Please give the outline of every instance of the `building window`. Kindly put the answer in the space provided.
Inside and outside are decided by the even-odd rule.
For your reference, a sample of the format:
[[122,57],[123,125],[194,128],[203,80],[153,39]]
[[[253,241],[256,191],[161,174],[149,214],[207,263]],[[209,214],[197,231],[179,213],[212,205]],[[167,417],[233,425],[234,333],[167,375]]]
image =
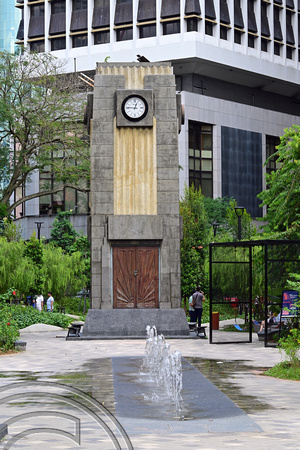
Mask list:
[[180,22],[179,20],[175,20],[173,21],[163,22],[163,35],[168,35],[173,34],[180,33]]
[[94,6],[92,22],[92,27],[94,34],[94,45],[109,43],[110,41],[110,35],[109,31],[110,27],[110,4],[109,0],[94,0]]
[[51,51],[55,51],[65,49],[66,47],[66,37],[59,37],[61,38],[57,38],[51,39]]
[[73,48],[82,47],[87,46],[88,44],[88,38],[87,34],[80,34],[82,35],[78,35],[72,36],[72,44]]
[[[51,2],[51,12],[49,28],[49,34],[52,35],[61,35],[66,33],[66,5],[65,0],[61,1],[57,1]],[[65,48],[65,45],[64,47],[61,48]]]
[[234,30],[234,43],[239,44],[241,44],[242,38],[242,32],[239,30]]
[[274,55],[280,56],[281,54],[282,43],[276,42],[274,42]]
[[281,14],[280,8],[274,6],[274,11],[273,9],[274,14],[274,18],[273,16],[274,22],[274,40],[282,42],[281,41],[283,40],[283,36],[281,27],[280,18],[280,12]]
[[128,27],[128,28],[117,29],[116,32],[116,39],[117,41],[121,41],[132,40],[133,38],[133,29],[132,27]]
[[266,135],[266,158],[268,161],[266,165],[266,173],[269,174],[274,171],[276,171],[279,167],[276,156],[271,156],[273,155],[277,152],[277,148],[276,148],[280,143],[280,137],[270,136]]
[[34,17],[43,17],[44,15],[44,5],[34,5],[36,6],[31,6],[30,11],[31,18]]
[[30,42],[30,51],[33,52],[41,53],[45,51],[45,43],[44,39],[39,41]]
[[231,23],[230,18],[229,12],[228,5],[226,0],[220,0],[220,20],[221,24],[225,24],[228,25]]
[[262,38],[261,41],[261,51],[266,52],[268,52],[268,48],[269,40],[265,39]]
[[199,19],[194,17],[195,18],[188,18],[186,19],[187,25],[187,32],[191,32],[193,31],[197,32],[198,30],[198,23]]
[[248,47],[251,48],[255,48],[255,44],[257,36],[253,36],[255,35],[248,34]]
[[256,22],[255,10],[254,5],[254,1],[256,0],[248,0],[248,32],[254,33],[256,34],[258,30]]
[[141,38],[145,38],[152,37],[156,36],[156,24],[150,24],[148,25],[143,25],[139,26],[139,37]]
[[[72,11],[70,29],[71,32],[76,32],[80,31],[87,30],[87,0],[73,0],[72,7]],[[78,46],[82,46],[84,45],[80,45]]]
[[289,59],[293,59],[294,49],[295,48],[287,46],[286,49],[286,58]]
[[189,186],[194,185],[197,190],[200,186],[204,196],[213,197],[212,172],[212,125],[201,124],[201,123],[189,121]]
[[73,11],[84,10],[88,9],[87,8],[87,0],[73,0]]
[[52,1],[51,4],[51,14],[56,14],[65,13],[66,11],[66,4],[65,0],[59,0],[57,1]]
[[30,7],[30,18],[28,32],[28,37],[29,39],[33,39],[44,36],[45,32],[44,23],[44,5],[36,5]]
[[292,45],[292,46],[295,45],[295,40],[293,28],[292,24],[292,20],[293,14],[291,11],[287,11],[286,14],[286,43]]
[[227,40],[228,28],[226,27],[221,25],[220,28],[220,39],[225,40]]
[[108,31],[99,31],[94,33],[94,43],[95,45],[99,44],[103,44],[111,42],[110,41],[110,32]]
[[214,24],[212,22],[205,20],[205,34],[211,36],[213,36],[213,28]]
[[[62,211],[71,211],[75,214],[86,214],[88,211],[88,194],[82,192],[71,188],[64,188],[57,193],[41,196],[39,200],[39,209],[40,215],[47,215],[56,214]],[[61,182],[56,181],[52,173],[45,167],[45,170],[40,172],[40,191],[54,189],[63,186]],[[64,152],[57,152],[55,157],[59,159],[63,159],[64,155]],[[81,187],[86,187],[86,184],[83,180]],[[53,153],[51,157],[54,157]]]
[[94,0],[94,8],[100,8],[109,7],[109,2],[110,4],[109,0]]
[[261,35],[266,37],[270,37],[270,31],[268,19],[267,8],[268,4],[262,1],[261,4]]

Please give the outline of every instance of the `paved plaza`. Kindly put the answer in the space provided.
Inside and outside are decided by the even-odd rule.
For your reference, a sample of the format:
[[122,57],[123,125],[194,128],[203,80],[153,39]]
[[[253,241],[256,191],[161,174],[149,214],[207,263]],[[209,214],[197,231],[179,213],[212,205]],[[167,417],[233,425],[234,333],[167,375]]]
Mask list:
[[1,449],[42,449],[44,445],[48,449],[102,448],[107,449],[121,448],[175,450],[191,448],[205,450],[238,448],[247,449],[300,449],[300,395],[299,382],[274,379],[263,375],[263,370],[282,360],[277,348],[265,348],[254,334],[252,344],[209,344],[208,339],[168,339],[171,352],[180,351],[183,358],[183,410],[175,412],[166,401],[152,398],[140,379],[139,374],[145,350],[146,339],[134,339],[78,341],[66,341],[66,330],[23,333],[21,339],[27,342],[27,351],[0,356],[0,423],[8,423],[8,435],[0,444]]

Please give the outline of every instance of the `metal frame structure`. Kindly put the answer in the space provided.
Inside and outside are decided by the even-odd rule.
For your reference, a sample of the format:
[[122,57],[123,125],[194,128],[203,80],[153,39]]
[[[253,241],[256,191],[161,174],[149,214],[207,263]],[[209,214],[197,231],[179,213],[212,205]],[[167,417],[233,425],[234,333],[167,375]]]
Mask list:
[[[300,273],[300,241],[270,240],[260,240],[258,241],[246,241],[213,243],[209,244],[209,284],[210,306],[210,318],[209,343],[216,343],[220,344],[229,343],[252,343],[252,322],[253,296],[257,294],[253,289],[255,284],[253,279],[254,275],[258,273],[258,268],[261,264],[261,278],[265,325],[267,323],[269,307],[276,305],[281,307],[281,291],[286,288],[286,274],[292,271]],[[228,300],[233,293],[238,299],[238,304],[241,309],[245,310],[245,316],[250,322],[248,340],[243,340],[215,342],[213,340],[212,317],[214,305],[228,304]],[[231,282],[226,272],[230,265],[234,265],[235,275],[238,270],[239,279],[237,275]],[[268,333],[265,332],[264,341],[264,346],[267,347],[271,346],[268,340]],[[223,274],[226,284],[226,288],[221,287],[222,279]],[[222,275],[222,265],[226,265],[227,267]],[[258,255],[262,257],[261,261],[258,260]],[[232,251],[234,251],[234,259],[232,256]],[[229,251],[224,253],[224,249]],[[271,301],[272,298],[277,301]],[[218,258],[221,254],[222,258]],[[243,256],[244,260],[240,257]]]

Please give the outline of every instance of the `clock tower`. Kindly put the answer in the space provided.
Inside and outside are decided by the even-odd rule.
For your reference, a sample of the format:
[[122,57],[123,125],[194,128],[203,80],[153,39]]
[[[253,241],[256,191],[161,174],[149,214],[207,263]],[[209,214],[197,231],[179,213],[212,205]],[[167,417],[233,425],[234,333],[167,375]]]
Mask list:
[[181,303],[180,264],[180,246],[181,224],[179,213],[179,187],[178,136],[181,124],[181,113],[180,96],[176,94],[175,79],[170,63],[104,63],[97,65],[93,98],[89,98],[91,141],[91,304],[83,330],[83,337],[88,338],[100,336],[145,336],[146,325],[157,326],[158,332],[168,336],[189,335],[189,329]]

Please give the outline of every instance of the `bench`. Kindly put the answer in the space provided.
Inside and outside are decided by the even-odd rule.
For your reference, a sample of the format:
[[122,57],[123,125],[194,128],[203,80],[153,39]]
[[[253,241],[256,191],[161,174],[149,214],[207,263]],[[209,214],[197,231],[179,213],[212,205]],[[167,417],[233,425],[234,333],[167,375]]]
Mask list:
[[17,350],[24,351],[26,350],[26,346],[27,342],[22,341],[18,340],[16,341],[15,342],[15,349]]
[[[270,337],[274,334],[279,333],[280,329],[280,327],[278,326],[272,326],[267,328],[267,333],[268,337]],[[265,338],[265,328],[262,329],[262,330],[257,333],[259,341],[263,341]]]
[[199,327],[198,326],[197,322],[189,322],[190,333],[191,332],[195,332],[197,336],[201,337],[206,338],[206,330],[207,326],[203,326]]
[[68,328],[68,333],[67,337],[80,337],[81,328],[83,323],[78,322],[80,323],[73,322]]

